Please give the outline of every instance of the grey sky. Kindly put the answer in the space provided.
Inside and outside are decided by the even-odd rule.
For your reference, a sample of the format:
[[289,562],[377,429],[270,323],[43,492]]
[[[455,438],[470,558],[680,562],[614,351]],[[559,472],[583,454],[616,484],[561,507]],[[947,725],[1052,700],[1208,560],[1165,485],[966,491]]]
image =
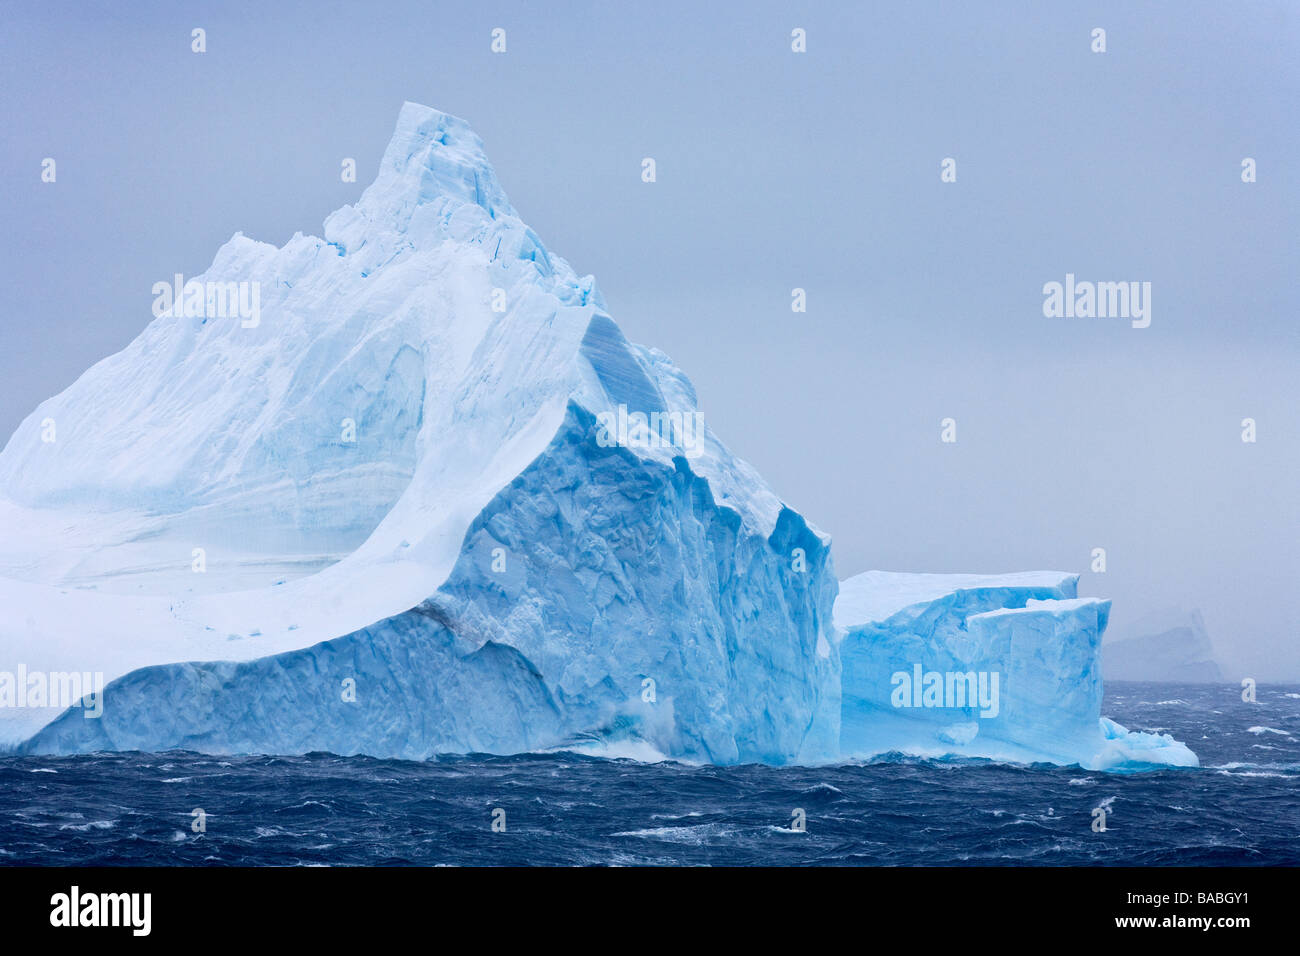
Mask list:
[[[984,571],[1048,568],[1083,571],[1083,592],[1113,597],[1115,634],[1149,605],[1200,606],[1232,677],[1300,676],[1298,361],[1300,10],[1294,3],[930,4],[465,3],[153,5],[8,3],[0,29],[1,215],[0,433],[148,323],[154,281],[201,273],[234,231],[279,244],[356,198],[372,177],[403,99],[462,115],[479,131],[513,204],[555,253],[597,277],[611,311],[631,339],[663,348],[693,377],[710,425],[793,505],[833,535],[840,576],[868,569]],[[1134,330],[1125,319],[1044,319],[1041,286],[1070,272],[1082,279],[1151,281],[1152,326]],[[1107,548],[1107,574],[1087,572],[1091,548]],[[341,158],[356,157],[359,183],[340,183]],[[491,28],[507,29],[508,53],[489,52]],[[941,444],[939,421],[957,419],[958,443]],[[807,289],[808,314],[790,312],[790,290]],[[808,53],[790,52],[791,28],[807,29]],[[58,183],[40,183],[41,159],[57,159]],[[939,162],[956,157],[958,182],[941,184]],[[657,159],[658,183],[640,182],[642,157]],[[1091,28],[1107,29],[1107,53],[1089,51]],[[191,28],[206,29],[208,53],[190,52]],[[1256,158],[1259,182],[1241,183],[1240,161]],[[1258,420],[1258,443],[1240,441],[1242,418]]]

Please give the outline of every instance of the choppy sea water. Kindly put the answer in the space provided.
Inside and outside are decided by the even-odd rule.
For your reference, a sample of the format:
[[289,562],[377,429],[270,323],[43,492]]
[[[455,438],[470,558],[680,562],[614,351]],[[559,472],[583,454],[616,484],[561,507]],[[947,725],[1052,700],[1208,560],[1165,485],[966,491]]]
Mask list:
[[[1202,768],[1125,774],[972,761],[934,761],[891,755],[860,763],[818,768],[715,767],[605,759],[568,753],[506,757],[467,756],[416,762],[314,754],[300,757],[214,757],[183,752],[0,759],[0,865],[515,865],[538,864],[885,865],[1300,865],[1300,687],[1260,686],[1257,704],[1243,704],[1237,686],[1112,684],[1103,712],[1131,729],[1171,733],[1198,753]],[[1106,811],[1106,832],[1093,831],[1096,807]],[[195,809],[203,809],[205,832],[194,833]],[[799,810],[807,828],[795,828]]]

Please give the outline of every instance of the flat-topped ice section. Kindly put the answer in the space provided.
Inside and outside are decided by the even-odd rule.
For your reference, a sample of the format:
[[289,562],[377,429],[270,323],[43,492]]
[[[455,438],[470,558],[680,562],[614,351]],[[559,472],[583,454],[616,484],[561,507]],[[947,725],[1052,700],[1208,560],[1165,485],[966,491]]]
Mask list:
[[1077,592],[1078,576],[1067,572],[1037,571],[997,574],[891,572],[871,570],[842,581],[834,610],[835,624],[842,628],[865,623],[882,621],[911,606],[927,605],[957,591],[1023,592],[1039,596],[1073,597]]
[[1093,769],[1142,769],[1157,766],[1196,766],[1196,758],[1185,746],[1164,735],[1134,734],[1101,717],[1100,644],[1109,617],[1110,601],[1077,597],[1077,575],[1060,572],[1031,572],[997,575],[870,572],[843,581],[833,614],[840,637],[842,673],[841,750],[847,756],[867,756],[890,751],[1074,764]]

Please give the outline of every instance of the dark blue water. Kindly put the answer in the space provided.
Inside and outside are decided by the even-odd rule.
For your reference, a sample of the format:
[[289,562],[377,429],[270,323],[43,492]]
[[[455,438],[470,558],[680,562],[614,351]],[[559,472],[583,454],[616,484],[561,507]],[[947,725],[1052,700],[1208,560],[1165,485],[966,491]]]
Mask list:
[[[1257,704],[1244,704],[1238,687],[1114,684],[1103,711],[1131,729],[1168,732],[1187,743],[1201,758],[1202,769],[1119,775],[1065,768],[916,760],[897,756],[832,768],[704,767],[600,759],[569,754],[446,758],[426,763],[317,755],[298,757],[215,757],[184,753],[0,759],[0,862],[12,865],[208,864],[339,865],[372,864],[761,864],[1300,865],[1300,687],[1262,686]],[[1093,809],[1107,809],[1107,832],[1093,832]],[[193,809],[206,811],[206,833],[192,833]],[[493,810],[505,811],[505,832],[492,832]],[[806,815],[806,832],[790,829],[796,808]]]

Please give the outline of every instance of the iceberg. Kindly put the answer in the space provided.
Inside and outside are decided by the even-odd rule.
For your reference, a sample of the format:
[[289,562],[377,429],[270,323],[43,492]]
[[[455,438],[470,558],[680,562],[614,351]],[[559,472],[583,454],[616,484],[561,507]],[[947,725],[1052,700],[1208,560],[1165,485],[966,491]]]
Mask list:
[[1196,609],[1161,608],[1146,613],[1129,629],[1132,636],[1106,642],[1103,649],[1103,675],[1109,680],[1197,683],[1217,683],[1223,681],[1223,674],[1215,658],[1215,652],[1200,611]]
[[1060,572],[1035,572],[1001,575],[895,573],[871,571],[843,581],[833,614],[841,635],[842,697],[841,750],[846,755],[863,757],[895,750],[915,754],[1077,764],[1088,769],[1128,770],[1159,766],[1197,766],[1195,754],[1169,736],[1128,731],[1102,715],[1101,641],[1110,613],[1110,601],[1077,597],[1078,576]]
[[832,649],[831,608],[836,588],[828,542],[701,426],[692,385],[664,354],[629,344],[607,313],[595,283],[549,252],[510,207],[477,137],[462,120],[408,102],[370,188],[326,221],[323,238],[296,236],[281,250],[237,235],[219,251],[200,284],[259,283],[259,322],[163,313],[135,341],[29,415],[0,454],[0,518],[11,531],[0,548],[0,600],[15,612],[0,620],[3,659],[48,672],[100,673],[108,683],[102,719],[55,707],[0,708],[4,738],[29,750],[142,749],[313,751],[419,757],[443,751],[514,751],[637,734],[673,756],[714,761],[828,759],[838,737],[838,663]]
[[[595,281],[550,252],[510,206],[478,138],[463,120],[407,102],[373,181],[356,203],[330,215],[320,237],[296,235],[281,249],[237,234],[220,249],[195,289],[256,289],[256,322],[190,303],[189,282],[125,350],[101,362],[23,421],[0,454],[0,604],[0,745],[25,753],[184,749],[215,753],[324,751],[419,759],[446,752],[631,751],[705,763],[820,763],[885,749],[936,749],[1112,767],[1195,761],[1186,749],[1101,723],[1097,652],[1109,604],[1076,598],[1070,575],[973,576],[868,574],[837,583],[828,536],[782,500],[704,424],[692,384],[664,353],[629,343],[610,316]],[[998,672],[998,716],[885,710],[879,693],[901,664]],[[26,698],[5,676],[20,670],[106,682],[92,709],[69,700]]]

